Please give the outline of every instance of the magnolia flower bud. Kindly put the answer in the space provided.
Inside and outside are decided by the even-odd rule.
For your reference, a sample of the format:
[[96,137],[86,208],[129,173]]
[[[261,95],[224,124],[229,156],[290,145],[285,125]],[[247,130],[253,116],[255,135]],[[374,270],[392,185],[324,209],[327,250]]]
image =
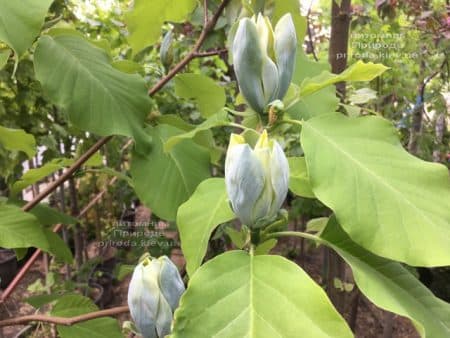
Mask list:
[[263,113],[267,105],[276,99],[282,100],[289,87],[294,69],[297,41],[295,27],[290,14],[285,15],[278,21],[274,32],[268,18],[259,14],[257,18],[243,18],[239,23],[232,46],[234,67],[241,92],[251,108],[259,113]]
[[289,165],[281,146],[274,140],[269,140],[265,130],[258,140],[254,150],[249,146],[241,135],[232,134],[230,140],[225,163],[225,179],[226,187],[233,211],[245,225],[255,228],[265,226],[275,219],[287,195],[289,176]]
[[155,259],[147,257],[138,264],[135,269],[128,290],[128,303],[131,315],[139,331],[144,338],[161,338],[171,333],[170,332],[173,313],[177,307],[180,298],[185,289],[177,268],[168,257],[164,256]]

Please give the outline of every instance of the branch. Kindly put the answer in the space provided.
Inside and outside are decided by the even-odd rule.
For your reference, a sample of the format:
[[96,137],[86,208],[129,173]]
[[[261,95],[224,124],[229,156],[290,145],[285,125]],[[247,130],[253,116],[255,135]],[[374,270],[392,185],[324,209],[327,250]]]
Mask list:
[[215,26],[217,22],[223,11],[230,1],[231,0],[223,0],[213,17],[207,22],[202,30],[198,39],[191,51],[174,67],[170,70],[168,74],[157,83],[149,90],[148,94],[151,96],[157,92],[179,72],[193,59],[194,59],[199,51],[205,40],[208,34]]
[[80,322],[91,320],[97,318],[111,316],[129,312],[128,306],[121,306],[108,309],[92,312],[77,316],[68,318],[64,317],[60,317],[37,314],[2,320],[0,322],[0,327],[8,326],[21,325],[36,321],[50,323],[59,325],[70,326]]
[[202,52],[198,52],[194,54],[194,57],[205,57],[219,55],[227,53],[229,51],[226,49],[216,49],[218,50],[214,50]]
[[61,184],[71,177],[72,174],[78,169],[105,144],[112,138],[112,136],[108,136],[102,138],[98,141],[81,156],[60,176],[48,186],[40,193],[34,198],[23,206],[22,209],[24,211],[29,211],[57,188]]

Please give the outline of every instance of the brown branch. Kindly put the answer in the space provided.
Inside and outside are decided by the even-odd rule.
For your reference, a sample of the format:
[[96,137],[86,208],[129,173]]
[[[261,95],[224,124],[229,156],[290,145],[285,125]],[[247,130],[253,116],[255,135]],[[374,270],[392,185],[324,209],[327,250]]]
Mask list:
[[226,49],[215,49],[217,50],[213,50],[202,52],[198,52],[194,54],[194,57],[205,57],[219,55],[227,53],[229,51]]
[[91,147],[81,156],[60,176],[48,186],[34,198],[23,206],[22,209],[24,211],[28,211],[38,204],[46,197],[56,189],[59,185],[63,183],[71,177],[74,172],[78,169],[92,156],[105,144],[112,138],[112,136],[108,136],[102,138],[98,141]]
[[59,325],[70,326],[80,322],[82,322],[98,318],[117,315],[130,312],[128,306],[121,306],[103,310],[97,311],[84,314],[73,317],[61,317],[44,315],[38,314],[6,319],[0,321],[0,327],[8,326],[21,325],[36,321],[50,323]]

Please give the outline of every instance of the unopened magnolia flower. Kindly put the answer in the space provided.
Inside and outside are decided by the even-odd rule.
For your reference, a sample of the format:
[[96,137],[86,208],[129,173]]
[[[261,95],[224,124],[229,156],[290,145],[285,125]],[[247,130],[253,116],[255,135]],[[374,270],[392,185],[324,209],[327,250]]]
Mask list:
[[232,45],[233,61],[240,90],[250,107],[258,113],[263,113],[267,105],[275,100],[282,100],[289,87],[294,69],[297,44],[297,40],[295,28],[291,15],[287,14],[280,18],[273,31],[269,18],[259,14],[257,18],[244,18],[240,20]]
[[258,140],[254,150],[249,146],[241,135],[232,134],[230,140],[225,163],[225,179],[227,192],[232,208],[235,213],[245,225],[255,228],[265,226],[275,219],[287,195],[289,176],[289,165],[281,146],[274,140],[270,140],[265,130]]
[[183,282],[177,268],[167,256],[157,258],[145,257],[135,268],[128,290],[128,304],[130,309],[130,313],[139,331],[144,338],[160,338],[164,337],[170,333],[173,314],[178,305],[179,300],[185,289]]

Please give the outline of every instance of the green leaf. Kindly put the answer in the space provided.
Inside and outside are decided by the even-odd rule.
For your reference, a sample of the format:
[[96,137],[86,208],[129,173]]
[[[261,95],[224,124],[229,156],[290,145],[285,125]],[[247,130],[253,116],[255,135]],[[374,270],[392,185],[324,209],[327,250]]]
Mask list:
[[18,1],[0,0],[0,41],[4,42],[12,48],[19,57],[23,55],[27,49],[31,46],[34,40],[39,33],[49,7],[53,0],[24,0]]
[[44,305],[51,303],[61,298],[62,295],[57,293],[53,293],[55,294],[44,294],[28,297],[23,300],[32,306],[37,309],[43,306]]
[[157,0],[135,0],[133,9],[126,14],[125,20],[128,28],[129,34],[128,40],[135,54],[146,47],[154,44],[159,38],[161,34],[161,27],[163,23],[167,21],[176,22],[182,22],[186,20],[191,12],[193,12],[197,4],[197,0],[167,0],[163,1]]
[[61,158],[56,158],[45,164],[39,168],[31,169],[24,173],[20,179],[13,184],[12,189],[12,194],[16,194],[21,191],[25,188],[33,184],[46,177],[52,173],[67,166],[70,166],[74,161],[73,159]]
[[[40,203],[33,207],[29,212],[37,218],[40,224],[45,225],[52,225],[60,223],[65,224],[75,224],[79,221],[77,219],[69,215],[63,213],[51,207],[46,203]],[[15,205],[19,207],[23,207],[25,205],[26,201],[9,200],[8,203]]]
[[210,129],[215,127],[224,126],[230,125],[230,120],[226,111],[221,111],[218,113],[213,115],[197,126],[193,129],[187,132],[182,134],[176,135],[168,139],[164,144],[164,151],[169,151],[177,144],[184,139],[191,139],[195,137],[199,133]]
[[49,244],[48,252],[52,253],[57,258],[64,262],[69,264],[73,263],[73,256],[71,251],[64,241],[63,241],[59,235],[48,229],[42,229],[45,235]]
[[274,0],[275,6],[272,20],[275,25],[281,17],[287,13],[291,14],[296,29],[297,41],[298,45],[303,45],[303,41],[306,33],[307,23],[306,18],[301,16],[301,9],[300,2],[296,0]]
[[191,278],[189,286],[180,301],[180,306],[175,312],[172,338],[207,338],[212,337],[221,338],[240,337],[257,338],[296,337],[301,336],[318,338],[325,337],[341,338],[352,337],[352,333],[343,319],[333,307],[323,290],[297,265],[282,257],[265,255],[251,256],[243,251],[232,251],[223,254],[206,263]]
[[365,63],[359,60],[340,74],[335,74],[325,71],[319,75],[312,78],[308,78],[303,81],[300,88],[300,96],[304,97],[330,85],[340,82],[353,81],[353,82],[364,81],[370,81],[385,72],[388,68],[381,64],[375,64],[371,62]]
[[419,330],[422,337],[439,338],[445,338],[450,336],[450,304],[446,303],[439,299],[405,268],[399,263],[372,254],[352,241],[339,225],[333,216],[322,234],[321,238],[340,255],[351,266],[355,280],[362,293],[376,305],[384,309],[411,319]]
[[7,49],[5,50],[0,50],[0,70],[2,70],[7,63],[11,53],[11,50]]
[[255,249],[255,255],[262,255],[269,254],[270,250],[272,250],[276,245],[278,241],[275,239],[269,239],[259,244],[258,245]]
[[357,118],[349,118],[337,113],[320,116],[304,122],[301,137],[311,183],[315,195],[336,213],[338,220],[345,230],[355,242],[378,255],[407,263],[414,266],[433,266],[450,265],[450,182],[447,168],[442,165],[423,161],[407,153],[401,146],[396,131],[389,121],[377,117],[369,116]]
[[[297,91],[294,99],[298,100],[298,102],[292,105],[287,111],[292,118],[300,120],[302,119],[306,120],[319,115],[334,112],[338,106],[339,100],[336,95],[336,89],[332,86],[328,86],[316,92],[304,97],[302,95],[300,98]],[[293,77],[292,82],[300,86],[301,83],[306,79],[314,77],[325,71],[329,71],[330,67],[328,63],[317,62],[308,58],[302,48],[298,48],[297,53],[295,71]],[[289,107],[289,102],[285,105]]]
[[188,73],[183,73],[176,76],[174,80],[175,82],[175,92],[177,96],[187,99],[193,99],[197,102],[199,110],[203,117],[209,117],[217,112],[225,106],[226,97],[224,88],[220,86],[213,80],[205,75]]
[[40,37],[35,53],[34,65],[37,79],[41,82],[44,90],[55,104],[67,110],[71,122],[83,130],[89,131],[103,136],[116,134],[132,137],[143,145],[148,146],[148,140],[143,129],[143,123],[150,108],[150,101],[143,78],[138,75],[123,73],[111,66],[110,57],[105,51],[91,44],[83,38],[76,35],[66,34]]
[[144,72],[143,66],[135,62],[128,60],[117,60],[112,63],[112,66],[122,72],[132,74],[140,74]]
[[295,194],[299,196],[310,198],[316,198],[312,190],[309,180],[306,164],[305,157],[289,157],[288,161],[290,169],[289,185],[289,189]]
[[329,219],[328,217],[318,217],[320,218],[315,218],[308,221],[306,225],[306,231],[309,232],[314,232],[318,234],[321,234],[323,230],[324,230],[328,223]]
[[237,248],[242,249],[243,249],[249,239],[249,232],[247,231],[243,228],[239,231],[235,229],[231,226],[226,226],[224,230],[224,232],[228,235],[232,242]]
[[148,129],[148,133],[152,138],[152,148],[146,157],[134,151],[131,166],[131,175],[136,192],[139,197],[155,214],[164,219],[169,220],[175,220],[178,207],[190,197],[199,183],[210,176],[209,159],[209,155],[207,151],[190,140],[184,140],[172,148],[170,152],[164,152],[163,145],[169,138],[180,133],[180,130],[171,126],[163,125]]
[[0,247],[9,248],[21,248],[36,247],[44,251],[49,252],[69,263],[73,260],[70,251],[60,237],[48,230],[42,227],[37,218],[32,214],[22,211],[19,207],[4,203],[0,205]]
[[359,104],[364,104],[372,100],[377,98],[377,92],[374,90],[370,88],[361,88],[357,90],[356,90],[349,96],[349,100],[352,105]]
[[0,126],[0,143],[5,149],[13,151],[23,151],[30,158],[34,156],[36,152],[36,148],[35,139],[33,135],[27,133],[21,129],[12,129]]
[[182,250],[187,262],[186,270],[191,277],[201,264],[207,249],[209,239],[214,229],[220,224],[232,220],[235,216],[229,205],[225,186],[225,182],[223,178],[211,178],[200,183],[192,196],[184,203],[179,207],[177,215],[177,224],[180,235]]
[[[75,324],[71,326],[66,326],[58,325],[57,328],[59,335],[63,338],[78,338],[82,337],[99,338],[122,338],[122,336],[118,321],[110,317],[103,317]],[[51,316],[71,317],[99,310],[89,298],[78,295],[66,295],[59,299],[51,311]]]

